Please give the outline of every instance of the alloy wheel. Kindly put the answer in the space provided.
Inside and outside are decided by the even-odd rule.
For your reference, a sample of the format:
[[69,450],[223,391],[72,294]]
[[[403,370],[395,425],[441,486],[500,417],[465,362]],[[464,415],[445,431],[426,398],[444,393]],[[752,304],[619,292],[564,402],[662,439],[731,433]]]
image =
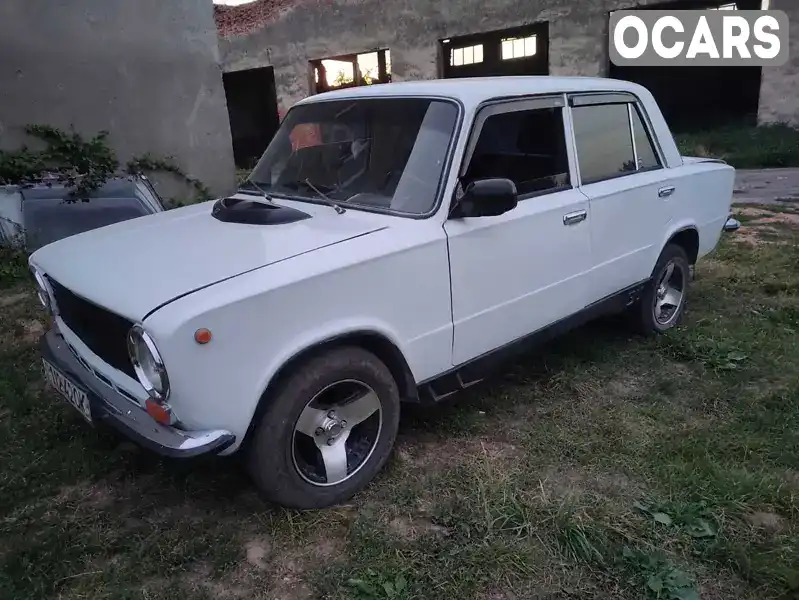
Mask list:
[[682,265],[677,261],[671,260],[665,267],[658,280],[654,298],[653,311],[656,322],[662,326],[671,325],[677,318],[684,302],[687,279],[687,275]]
[[292,440],[292,461],[299,475],[309,483],[319,486],[330,486],[340,484],[352,477],[370,458],[377,444],[383,425],[383,417],[380,399],[375,391],[366,383],[348,378],[329,385],[316,394],[304,407],[295,425]]

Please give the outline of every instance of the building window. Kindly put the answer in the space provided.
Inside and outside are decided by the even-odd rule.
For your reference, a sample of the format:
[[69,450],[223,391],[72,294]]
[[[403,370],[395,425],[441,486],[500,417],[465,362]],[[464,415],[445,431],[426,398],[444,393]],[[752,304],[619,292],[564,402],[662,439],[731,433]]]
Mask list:
[[450,52],[450,66],[459,66],[479,63],[483,62],[483,44],[473,46],[453,49]]
[[385,49],[375,51],[310,61],[313,71],[315,89],[316,93],[330,90],[379,83],[387,83],[391,81],[391,65],[390,50]]
[[535,55],[537,51],[537,44],[536,35],[523,38],[517,38],[503,39],[501,44],[502,52],[502,59],[506,60],[527,57]]

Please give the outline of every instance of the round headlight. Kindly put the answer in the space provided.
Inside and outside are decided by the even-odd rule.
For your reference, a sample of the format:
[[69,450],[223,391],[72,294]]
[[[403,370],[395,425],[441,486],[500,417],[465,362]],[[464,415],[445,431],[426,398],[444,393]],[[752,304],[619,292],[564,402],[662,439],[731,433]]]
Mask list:
[[33,273],[37,288],[37,296],[44,309],[50,313],[52,310],[49,292],[43,277],[38,271],[34,271]]
[[152,339],[140,325],[134,325],[128,335],[128,351],[135,372],[140,383],[151,397],[158,402],[165,402],[169,394],[169,381],[163,361]]

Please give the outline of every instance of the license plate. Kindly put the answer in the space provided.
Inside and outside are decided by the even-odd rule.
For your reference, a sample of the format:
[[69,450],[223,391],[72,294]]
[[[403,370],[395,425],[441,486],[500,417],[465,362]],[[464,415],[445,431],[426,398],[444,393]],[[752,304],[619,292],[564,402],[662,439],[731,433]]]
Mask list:
[[47,361],[42,359],[45,378],[47,382],[69,402],[72,406],[76,408],[89,423],[92,423],[92,419],[89,399],[87,393],[74,384],[54,366]]

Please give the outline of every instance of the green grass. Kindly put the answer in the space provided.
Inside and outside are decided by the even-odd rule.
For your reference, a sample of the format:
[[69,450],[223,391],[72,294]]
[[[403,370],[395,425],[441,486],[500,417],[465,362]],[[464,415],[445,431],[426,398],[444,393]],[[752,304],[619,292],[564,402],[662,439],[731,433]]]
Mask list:
[[799,232],[789,224],[773,232],[749,220],[698,266],[684,326],[652,340],[632,336],[614,320],[596,322],[559,340],[454,401],[431,409],[406,408],[394,457],[375,483],[345,507],[306,513],[276,509],[260,502],[235,460],[168,461],[155,458],[106,431],[89,429],[75,412],[41,388],[34,334],[42,329],[33,294],[25,282],[14,281],[2,293],[0,371],[0,598],[129,599],[201,598],[468,599],[556,598],[788,600],[799,596]]
[[682,155],[722,158],[738,169],[753,168],[799,167],[799,130],[786,124],[758,126],[748,125],[731,125],[701,132],[678,134],[674,135]]
[[7,289],[24,281],[29,277],[26,254],[22,251],[6,246],[0,246],[0,289]]

